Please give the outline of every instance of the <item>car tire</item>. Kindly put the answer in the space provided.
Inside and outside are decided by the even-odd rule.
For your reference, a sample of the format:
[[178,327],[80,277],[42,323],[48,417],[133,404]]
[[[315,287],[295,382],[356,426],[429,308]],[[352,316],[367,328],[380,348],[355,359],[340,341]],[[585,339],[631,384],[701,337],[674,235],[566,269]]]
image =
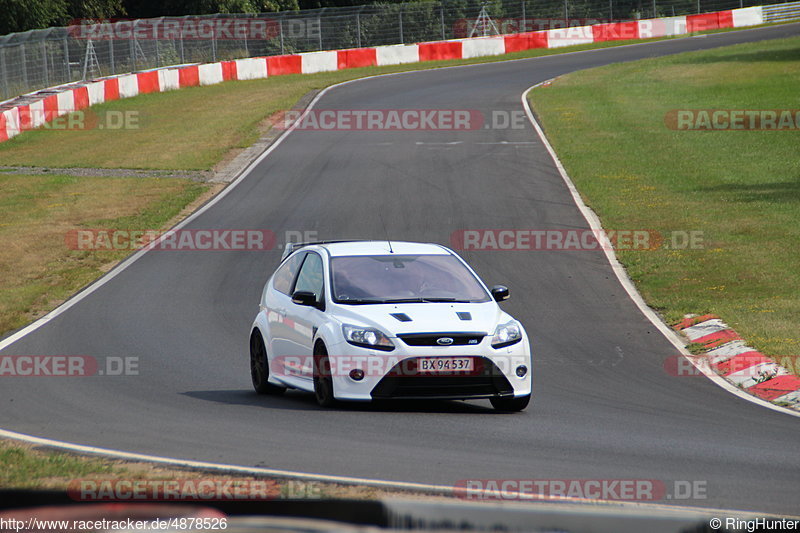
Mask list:
[[256,392],[260,394],[266,394],[279,395],[284,393],[286,389],[268,382],[269,376],[269,366],[267,354],[262,337],[258,330],[254,330],[251,335],[250,342],[250,360],[251,378],[253,386]]
[[315,396],[318,404],[322,407],[329,407],[335,404],[333,383],[331,375],[330,364],[326,348],[320,344],[314,349],[314,358],[313,381]]
[[504,412],[516,412],[521,411],[527,407],[530,401],[531,395],[525,395],[527,396],[509,398],[505,397],[496,397],[489,399],[492,405],[496,410]]

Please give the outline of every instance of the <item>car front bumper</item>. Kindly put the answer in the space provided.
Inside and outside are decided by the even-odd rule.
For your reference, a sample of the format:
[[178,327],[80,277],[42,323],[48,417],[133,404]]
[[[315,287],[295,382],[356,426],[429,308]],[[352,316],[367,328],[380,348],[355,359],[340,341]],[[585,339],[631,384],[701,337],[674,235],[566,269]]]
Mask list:
[[[498,349],[492,348],[488,336],[476,345],[444,346],[408,346],[398,339],[393,339],[396,348],[389,352],[363,348],[343,342],[328,347],[335,397],[342,400],[365,401],[394,398],[415,399],[473,399],[499,397],[519,397],[531,394],[532,382],[532,368],[529,343],[526,337],[516,344]],[[451,371],[432,373],[419,373],[416,362],[422,358],[452,357],[473,357],[474,370],[469,372]],[[519,367],[526,368],[523,377],[517,374]],[[352,370],[357,370],[356,375],[363,374],[361,379],[354,379]]]

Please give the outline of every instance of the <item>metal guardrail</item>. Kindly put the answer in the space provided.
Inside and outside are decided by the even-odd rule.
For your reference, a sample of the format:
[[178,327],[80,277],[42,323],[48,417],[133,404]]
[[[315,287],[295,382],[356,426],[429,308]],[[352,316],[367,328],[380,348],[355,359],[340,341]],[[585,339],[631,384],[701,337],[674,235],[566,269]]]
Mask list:
[[764,22],[781,22],[800,19],[800,2],[789,3],[776,5],[764,6],[762,10],[764,18]]
[[31,91],[86,79],[177,64],[211,62],[249,57],[441,40],[493,33],[503,34],[600,23],[615,20],[629,20],[717,11],[764,4],[764,0],[485,0],[422,0],[413,2],[269,13],[257,15],[239,14],[130,20],[37,30],[0,36],[0,102]]

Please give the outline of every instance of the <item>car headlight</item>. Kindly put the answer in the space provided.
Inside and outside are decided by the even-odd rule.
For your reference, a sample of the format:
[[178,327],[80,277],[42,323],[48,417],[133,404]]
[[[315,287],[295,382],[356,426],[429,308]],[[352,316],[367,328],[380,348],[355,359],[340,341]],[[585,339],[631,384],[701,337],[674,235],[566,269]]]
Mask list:
[[493,348],[500,348],[512,345],[522,340],[522,331],[520,325],[516,322],[513,321],[505,324],[498,325],[491,340],[491,344]]
[[345,340],[349,343],[357,346],[386,351],[390,351],[394,349],[394,345],[388,337],[379,330],[375,328],[354,326],[348,325],[343,325],[342,329]]

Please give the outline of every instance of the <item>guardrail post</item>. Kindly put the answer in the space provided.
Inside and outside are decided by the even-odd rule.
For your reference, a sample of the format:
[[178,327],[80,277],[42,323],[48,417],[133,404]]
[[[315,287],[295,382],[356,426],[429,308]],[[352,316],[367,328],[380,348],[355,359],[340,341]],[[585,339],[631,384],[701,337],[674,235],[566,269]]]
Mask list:
[[[244,44],[246,57],[251,57],[251,55],[249,51],[249,46],[248,41],[249,29],[250,25],[248,25],[248,28],[245,33]],[[257,17],[257,15],[254,15],[253,18]]]
[[521,4],[522,6],[522,25],[518,28],[518,32],[523,32],[527,31],[526,16],[526,0],[522,0]]
[[46,40],[42,40],[42,46],[43,66],[45,82],[45,86],[50,86],[49,76],[49,72],[47,54]]
[[24,43],[22,43],[21,48],[22,66],[23,82],[26,93],[29,89],[27,70],[26,48]]
[[441,28],[442,40],[446,40],[445,32],[444,11],[444,0],[442,0],[441,4],[440,5],[440,10]]
[[131,68],[131,72],[137,70],[136,65],[135,41],[135,37],[132,35],[129,39],[129,55]]
[[63,40],[64,55],[64,59],[63,63],[65,71],[64,80],[71,80],[71,75],[69,61],[69,49],[67,37],[65,36]]
[[2,80],[2,99],[6,99],[10,96],[7,79],[6,63],[6,59],[5,46],[0,47],[0,80]]
[[279,26],[280,48],[280,52],[282,56],[284,53],[284,46],[283,25],[283,18],[282,16],[279,20]]
[[115,62],[114,51],[114,40],[113,35],[109,40],[109,57],[111,74],[114,75],[116,74]]
[[406,3],[402,3],[401,5],[400,3],[399,16],[399,28],[400,44],[404,44],[403,23],[403,11],[405,4]]

